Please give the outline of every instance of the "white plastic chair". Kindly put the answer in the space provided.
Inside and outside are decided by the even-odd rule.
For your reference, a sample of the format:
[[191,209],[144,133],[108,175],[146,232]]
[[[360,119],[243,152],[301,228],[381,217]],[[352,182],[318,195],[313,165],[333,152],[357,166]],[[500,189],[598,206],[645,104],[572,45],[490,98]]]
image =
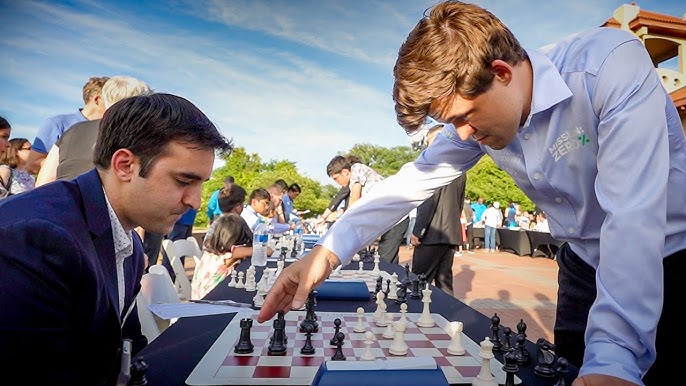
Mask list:
[[155,303],[176,303],[180,302],[179,296],[169,273],[165,267],[161,265],[152,265],[141,280],[141,289],[136,298],[137,311],[142,331],[150,343],[154,339],[171,324],[176,321],[176,318],[169,320],[164,320],[157,317],[151,312],[148,306]]
[[174,240],[174,248],[177,256],[190,256],[194,259],[195,267],[197,267],[202,256],[202,251],[195,237],[192,236],[185,239]]
[[162,241],[162,245],[170,261],[173,270],[176,277],[174,283],[180,296],[181,300],[190,300],[191,296],[191,285],[180,257],[184,255],[177,253],[175,243],[167,239]]

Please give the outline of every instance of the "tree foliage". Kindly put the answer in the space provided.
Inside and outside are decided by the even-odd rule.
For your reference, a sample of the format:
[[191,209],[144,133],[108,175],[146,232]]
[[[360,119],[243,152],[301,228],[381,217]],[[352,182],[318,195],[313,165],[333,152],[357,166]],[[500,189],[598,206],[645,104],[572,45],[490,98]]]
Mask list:
[[387,177],[396,173],[403,165],[416,159],[419,153],[408,146],[399,146],[387,148],[370,144],[355,144],[351,150],[344,155],[355,155],[365,164],[371,167],[381,175]]
[[467,179],[465,195],[475,201],[478,197],[482,197],[485,203],[490,204],[495,201],[499,201],[502,205],[512,202],[518,203],[522,210],[532,211],[536,208],[533,203],[518,187],[514,181],[507,173],[500,169],[488,155],[481,158],[474,167],[467,172]]

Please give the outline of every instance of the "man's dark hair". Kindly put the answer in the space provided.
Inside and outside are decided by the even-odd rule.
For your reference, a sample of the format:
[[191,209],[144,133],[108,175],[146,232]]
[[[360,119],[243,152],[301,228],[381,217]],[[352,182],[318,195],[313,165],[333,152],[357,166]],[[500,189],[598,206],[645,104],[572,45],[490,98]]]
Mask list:
[[9,123],[4,117],[0,116],[0,129],[11,129],[11,127]]
[[278,185],[284,193],[288,190],[289,187],[285,180],[281,179],[279,179],[275,181],[273,185]]
[[158,93],[127,98],[116,103],[107,109],[101,121],[97,140],[94,150],[94,163],[100,170],[109,168],[113,154],[120,149],[128,149],[141,160],[140,176],[145,177],[157,159],[165,155],[170,142],[180,142],[198,150],[213,149],[220,154],[230,154],[233,144],[223,136],[205,114],[189,101],[181,97],[170,94]]
[[300,186],[296,183],[293,183],[288,189],[289,191],[293,191],[298,193],[302,193]]
[[360,163],[360,159],[353,155],[349,155],[345,157],[340,155],[337,155],[328,163],[327,168],[327,175],[331,177],[332,175],[340,172],[345,169],[350,170],[353,164]]
[[218,203],[220,210],[224,213],[228,212],[232,210],[238,205],[244,203],[247,193],[244,188],[239,185],[235,184],[231,184],[228,188],[222,188],[219,193],[218,199]]
[[253,190],[253,191],[250,195],[249,200],[257,199],[258,200],[267,199],[271,199],[271,195],[270,194],[267,190],[262,188],[260,188]]

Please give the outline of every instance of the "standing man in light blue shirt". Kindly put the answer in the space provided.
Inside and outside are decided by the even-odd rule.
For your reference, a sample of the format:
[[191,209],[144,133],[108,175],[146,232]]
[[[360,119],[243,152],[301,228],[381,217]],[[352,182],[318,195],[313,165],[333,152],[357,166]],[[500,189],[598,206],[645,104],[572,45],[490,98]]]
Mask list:
[[492,14],[474,5],[451,1],[437,5],[417,25],[400,49],[395,68],[394,97],[399,124],[412,133],[429,117],[449,125],[417,159],[380,183],[329,230],[310,253],[281,273],[264,303],[257,321],[264,321],[278,310],[301,306],[310,290],[338,264],[346,264],[358,248],[389,228],[411,209],[474,165],[487,153],[547,215],[552,236],[566,242],[557,256],[560,269],[555,334],[556,353],[581,368],[572,386],[666,384],[681,365],[681,357],[673,354],[674,334],[681,329],[678,307],[686,290],[685,270],[686,254],[686,142],[678,114],[640,40],[623,30],[601,28],[578,34],[544,52],[523,49],[507,27]]

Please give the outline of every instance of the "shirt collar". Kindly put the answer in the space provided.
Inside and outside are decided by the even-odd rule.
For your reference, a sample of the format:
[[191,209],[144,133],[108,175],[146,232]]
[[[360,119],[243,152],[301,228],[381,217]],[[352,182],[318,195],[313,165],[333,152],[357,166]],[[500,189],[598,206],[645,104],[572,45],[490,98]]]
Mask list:
[[572,96],[571,91],[561,76],[558,70],[549,58],[544,54],[540,52],[532,50],[527,50],[533,73],[533,84],[531,110],[522,128],[529,126],[533,115],[546,110]]
[[133,241],[131,232],[126,232],[120,222],[110,202],[103,187],[103,191],[107,207],[113,236],[114,246],[116,256],[130,256],[133,252]]

